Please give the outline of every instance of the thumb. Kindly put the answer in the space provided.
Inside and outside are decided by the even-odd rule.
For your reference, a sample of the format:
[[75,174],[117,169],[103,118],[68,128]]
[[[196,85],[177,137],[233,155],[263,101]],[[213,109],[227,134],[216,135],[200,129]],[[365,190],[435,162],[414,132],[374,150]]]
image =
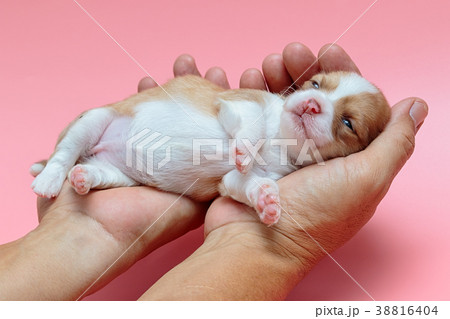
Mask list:
[[392,107],[392,111],[391,118],[384,131],[360,154],[367,157],[363,160],[373,163],[379,167],[372,167],[373,171],[382,174],[383,178],[379,179],[389,184],[413,153],[415,145],[415,135],[425,119],[428,113],[428,106],[422,99],[416,98],[409,98],[401,101]]

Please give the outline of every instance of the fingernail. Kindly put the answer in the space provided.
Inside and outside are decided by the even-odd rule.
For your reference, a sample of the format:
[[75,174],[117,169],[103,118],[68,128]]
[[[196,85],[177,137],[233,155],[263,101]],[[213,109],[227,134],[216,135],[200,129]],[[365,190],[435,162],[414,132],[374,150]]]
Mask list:
[[428,113],[428,109],[427,105],[420,101],[416,101],[412,106],[409,113],[414,122],[416,130],[416,132],[425,119]]

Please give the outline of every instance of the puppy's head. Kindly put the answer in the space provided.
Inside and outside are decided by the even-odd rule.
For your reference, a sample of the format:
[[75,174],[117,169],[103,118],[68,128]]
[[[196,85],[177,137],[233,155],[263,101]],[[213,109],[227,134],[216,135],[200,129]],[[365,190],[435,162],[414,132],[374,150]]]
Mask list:
[[363,149],[368,146],[371,141],[382,132],[390,117],[390,108],[384,96],[378,88],[356,73],[344,72],[333,72],[317,74],[304,84],[299,91],[295,92],[286,98],[281,118],[281,135],[285,138],[296,138],[299,142],[297,148],[293,148],[290,153],[291,157],[298,156],[303,143],[307,139],[312,139],[324,160],[341,156],[345,156]]

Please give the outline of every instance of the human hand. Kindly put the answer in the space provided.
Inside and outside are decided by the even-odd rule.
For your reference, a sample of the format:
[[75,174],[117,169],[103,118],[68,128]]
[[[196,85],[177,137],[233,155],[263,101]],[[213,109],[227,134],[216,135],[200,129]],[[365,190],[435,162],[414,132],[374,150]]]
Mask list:
[[50,199],[38,198],[38,211],[40,223],[37,228],[18,240],[0,246],[0,300],[79,300],[101,288],[155,249],[197,227],[203,222],[206,205],[197,203],[187,198],[146,187],[118,188],[91,192],[83,196],[77,194],[66,181],[57,198]]
[[[178,57],[175,61],[173,67],[173,72],[175,77],[179,76],[188,75],[186,74],[201,76],[201,75],[196,65],[193,57],[187,54],[183,54]],[[228,90],[230,87],[225,71],[219,67],[210,67],[205,74],[204,78]],[[139,81],[138,86],[138,90],[139,92],[143,90],[155,87],[158,85],[153,78],[149,77],[144,77]]]
[[[314,165],[303,168],[279,180],[282,211],[282,217],[279,223],[268,229],[252,216],[243,212],[251,209],[230,200],[222,198],[215,201],[208,211],[205,223],[205,231],[207,235],[223,227],[239,228],[238,223],[246,222],[245,229],[248,233],[248,222],[255,221],[255,233],[262,232],[266,237],[270,233],[277,233],[276,238],[287,239],[280,242],[284,252],[288,251],[298,258],[302,259],[302,266],[308,269],[317,263],[320,258],[338,248],[355,235],[372,216],[381,200],[388,190],[395,176],[413,153],[416,130],[420,127],[428,112],[428,108],[425,102],[417,98],[410,98],[402,101],[393,106],[391,119],[383,133],[363,151],[352,155],[327,161],[324,166]],[[357,67],[343,49],[336,45],[330,48],[328,44],[319,51],[320,58],[317,62],[309,49],[298,43],[292,43],[285,47],[282,55],[270,55],[263,62],[264,78],[259,71],[252,69],[245,71],[241,79],[241,86],[245,87],[262,88],[265,80],[270,91],[281,92],[287,87],[293,84],[291,80],[300,78],[295,84],[299,86],[316,73],[340,70],[360,73]],[[414,115],[416,119],[411,118],[410,113]]]
[[[170,296],[175,299],[284,299],[290,291],[321,258],[341,246],[358,232],[372,216],[396,175],[413,153],[416,132],[429,112],[425,102],[417,98],[408,98],[393,106],[391,119],[384,131],[364,151],[345,157],[327,161],[324,166],[312,165],[301,169],[279,180],[282,214],[280,221],[271,227],[261,224],[252,208],[227,198],[217,198],[208,210],[205,222],[205,242],[190,258],[167,274],[144,295],[142,299],[166,299],[168,290],[174,282],[183,283],[185,292]],[[264,89],[280,93],[292,84],[292,80],[301,77],[295,84],[299,85],[317,72],[339,70],[359,72],[357,67],[343,49],[336,45],[332,47],[324,46],[319,53],[320,60],[316,61],[310,50],[299,43],[287,45],[282,55],[271,55],[263,61],[263,74],[255,69],[246,70],[240,80],[240,87]]]
[[[152,251],[202,224],[206,208],[205,204],[197,203],[188,198],[147,187],[128,187],[103,190],[93,190],[86,195],[78,195],[66,181],[57,199],[38,198],[38,215],[40,223],[38,229],[41,233],[43,228],[67,247],[60,247],[68,250],[62,253],[70,263],[63,270],[60,275],[53,273],[54,278],[63,278],[66,283],[73,275],[83,273],[77,278],[73,278],[72,285],[66,285],[57,298],[72,299],[86,296],[101,288]],[[83,253],[87,254],[91,257],[85,261]],[[83,247],[72,247],[81,243]],[[59,240],[58,236],[63,236],[63,240]],[[83,251],[88,246],[88,252]],[[63,229],[65,234],[60,234]]]

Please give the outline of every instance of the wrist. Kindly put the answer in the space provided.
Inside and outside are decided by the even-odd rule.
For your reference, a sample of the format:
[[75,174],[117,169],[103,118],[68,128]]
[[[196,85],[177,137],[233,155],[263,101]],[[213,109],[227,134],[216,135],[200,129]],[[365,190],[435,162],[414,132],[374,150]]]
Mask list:
[[213,230],[208,233],[202,246],[187,259],[164,276],[141,297],[145,300],[284,300],[287,295],[303,277],[306,273],[302,261],[280,246],[277,237],[282,235],[275,232],[258,222],[249,222],[247,223],[232,223]]
[[284,216],[275,226],[268,227],[257,220],[253,222],[230,224],[211,232],[205,240],[205,244],[212,250],[219,250],[227,248],[231,251],[233,249],[242,251],[241,257],[251,259],[250,255],[258,256],[258,262],[267,266],[274,266],[273,269],[278,269],[278,274],[282,276],[281,281],[285,278],[292,283],[292,288],[305,276],[313,266],[311,254],[308,250],[296,242],[298,237],[294,239],[285,232],[283,223],[287,221]]
[[70,300],[78,298],[106,267],[104,260],[111,260],[118,248],[117,242],[93,220],[86,216],[61,210],[56,212],[49,212],[38,227],[22,238],[8,245],[0,253],[2,257],[0,263],[0,299],[19,300]]

